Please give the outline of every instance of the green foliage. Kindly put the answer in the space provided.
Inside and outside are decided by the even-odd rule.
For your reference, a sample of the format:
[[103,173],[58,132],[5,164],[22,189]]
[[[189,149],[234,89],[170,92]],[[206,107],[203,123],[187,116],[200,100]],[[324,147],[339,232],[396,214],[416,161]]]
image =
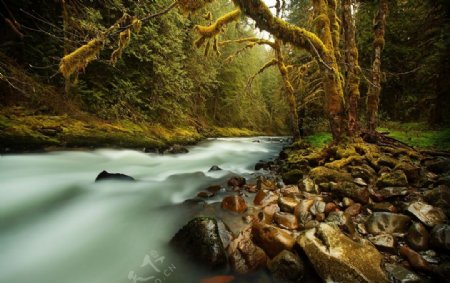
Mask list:
[[317,133],[313,135],[306,137],[305,140],[314,147],[322,148],[323,147],[328,144],[332,141],[332,137],[330,133],[322,132],[321,133]]

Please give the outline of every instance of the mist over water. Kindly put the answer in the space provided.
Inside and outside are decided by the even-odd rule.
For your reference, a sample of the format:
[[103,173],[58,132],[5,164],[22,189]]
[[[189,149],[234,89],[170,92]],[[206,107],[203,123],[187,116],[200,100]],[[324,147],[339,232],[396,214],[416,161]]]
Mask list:
[[[71,151],[36,154],[4,155],[0,160],[0,282],[17,283],[47,283],[58,282],[71,283],[160,282],[191,282],[189,278],[195,278],[196,271],[187,262],[171,252],[167,247],[167,243],[180,227],[188,221],[195,212],[188,206],[180,204],[186,200],[195,197],[197,192],[213,184],[223,184],[232,173],[252,177],[254,165],[258,160],[274,158],[279,152],[283,144],[264,137],[253,138],[224,138],[209,140],[189,148],[189,154],[169,155],[149,154],[131,150],[119,150]],[[130,175],[138,182],[106,182],[94,183],[95,177],[103,170]],[[207,172],[212,165],[219,165],[224,171]],[[257,138],[260,142],[253,142]]]

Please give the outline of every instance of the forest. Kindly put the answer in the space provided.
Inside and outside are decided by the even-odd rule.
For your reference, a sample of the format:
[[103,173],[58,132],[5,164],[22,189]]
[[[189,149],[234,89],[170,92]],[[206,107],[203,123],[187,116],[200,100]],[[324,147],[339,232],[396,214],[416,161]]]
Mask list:
[[[49,0],[0,0],[0,195],[0,243],[6,244],[5,255],[14,258],[0,270],[0,282],[203,282],[449,282],[450,272],[450,6],[449,0]],[[27,259],[24,253],[24,243],[32,248]],[[79,264],[79,271],[70,270],[69,264]],[[40,260],[43,253],[49,254],[48,260]],[[66,240],[73,241],[74,247],[67,247]],[[82,229],[94,232],[84,236]]]

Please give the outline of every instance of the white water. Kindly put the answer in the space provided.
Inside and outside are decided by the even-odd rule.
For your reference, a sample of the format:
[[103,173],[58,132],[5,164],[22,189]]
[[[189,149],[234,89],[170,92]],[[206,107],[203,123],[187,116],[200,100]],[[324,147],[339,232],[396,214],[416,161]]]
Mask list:
[[[212,184],[221,184],[233,173],[249,177],[253,172],[254,165],[258,160],[272,158],[277,155],[283,145],[278,142],[271,142],[265,138],[258,138],[262,143],[251,142],[256,138],[231,138],[210,140],[189,148],[189,154],[171,155],[150,154],[129,150],[70,151],[39,154],[6,155],[0,157],[0,282],[17,283],[92,283],[141,282],[191,282],[188,264],[167,249],[167,243],[180,227],[189,220],[194,211],[188,206],[178,204],[196,195],[198,191]],[[94,183],[96,175],[103,170],[114,173],[119,172],[135,177],[139,182],[108,182]],[[212,165],[219,165],[224,171],[207,172]],[[150,255],[154,268],[145,259],[145,255]],[[164,261],[154,261],[164,255]]]

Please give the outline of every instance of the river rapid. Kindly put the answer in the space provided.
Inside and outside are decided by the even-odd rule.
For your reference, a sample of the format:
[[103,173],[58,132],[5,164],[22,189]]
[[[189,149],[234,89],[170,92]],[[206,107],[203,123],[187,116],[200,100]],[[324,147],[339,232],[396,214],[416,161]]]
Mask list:
[[[276,158],[283,145],[279,139],[258,137],[254,138],[226,138],[210,139],[189,148],[188,154],[165,155],[151,154],[130,150],[101,149],[93,151],[67,151],[33,154],[3,155],[0,159],[0,282],[17,283],[54,283],[197,282],[204,274],[189,262],[168,248],[168,241],[196,212],[191,205],[182,205],[185,200],[194,198],[198,192],[211,185],[222,184],[232,175],[241,175],[249,179],[264,172],[254,172],[255,162]],[[135,178],[138,182],[93,182],[101,170],[124,173]],[[219,165],[224,170],[208,172],[212,165]],[[221,200],[220,194],[209,202]]]

